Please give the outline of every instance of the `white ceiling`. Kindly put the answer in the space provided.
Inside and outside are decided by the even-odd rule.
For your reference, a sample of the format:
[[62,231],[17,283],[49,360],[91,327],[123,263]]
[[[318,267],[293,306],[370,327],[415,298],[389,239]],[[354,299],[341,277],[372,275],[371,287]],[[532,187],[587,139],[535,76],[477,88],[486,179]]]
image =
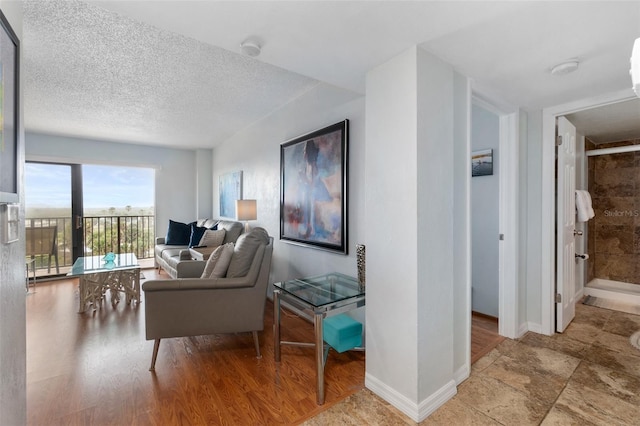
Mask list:
[[589,138],[593,143],[598,144],[636,139],[640,139],[640,99],[636,98],[631,100],[620,102],[586,110],[571,114],[566,116],[569,120],[581,133]]
[[[640,2],[601,1],[597,2],[387,1],[25,1],[23,32],[26,130],[88,137],[175,146],[212,147],[323,82],[352,92],[353,98],[364,94],[366,72],[417,43],[473,79],[475,88],[528,111],[631,88],[629,62],[633,41],[640,36]],[[239,43],[249,36],[258,36],[264,48],[257,59],[240,55]],[[578,71],[560,77],[549,74],[550,67],[575,57],[581,62]]]

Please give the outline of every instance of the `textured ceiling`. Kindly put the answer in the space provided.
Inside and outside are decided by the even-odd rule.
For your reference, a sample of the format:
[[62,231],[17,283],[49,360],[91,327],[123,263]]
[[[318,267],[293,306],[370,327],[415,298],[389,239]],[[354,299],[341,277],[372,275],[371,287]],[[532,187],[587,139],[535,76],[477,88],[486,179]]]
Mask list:
[[199,147],[210,146],[225,140],[241,129],[265,116],[318,84],[316,80],[174,33],[141,23],[95,6],[73,1],[28,2],[24,3],[24,43],[25,127],[31,131],[105,139],[178,146]]
[[[24,32],[25,78],[25,123],[28,130],[181,146],[213,146],[322,82],[353,92],[354,97],[364,93],[366,72],[417,44],[441,58],[472,79],[476,89],[517,107],[534,110],[623,90],[630,90],[629,59],[634,38],[640,37],[640,1],[593,1],[516,1],[510,2],[468,1],[103,1],[80,3],[75,1],[25,2]],[[239,43],[249,35],[258,35],[264,47],[257,60],[239,55]],[[572,57],[581,61],[579,71],[562,76],[550,76],[549,68]]]

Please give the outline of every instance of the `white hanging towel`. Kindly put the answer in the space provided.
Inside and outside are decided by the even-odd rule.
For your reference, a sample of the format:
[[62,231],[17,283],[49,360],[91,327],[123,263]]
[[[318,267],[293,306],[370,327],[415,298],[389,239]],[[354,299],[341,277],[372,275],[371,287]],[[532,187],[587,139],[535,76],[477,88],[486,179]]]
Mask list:
[[583,194],[586,200],[586,202],[588,210],[589,219],[591,219],[595,217],[595,212],[592,205],[592,200],[591,196],[589,192],[585,190],[582,190]]
[[582,190],[575,190],[577,222],[586,222],[591,218],[595,217],[595,213],[592,207],[592,202],[591,197],[588,191]]

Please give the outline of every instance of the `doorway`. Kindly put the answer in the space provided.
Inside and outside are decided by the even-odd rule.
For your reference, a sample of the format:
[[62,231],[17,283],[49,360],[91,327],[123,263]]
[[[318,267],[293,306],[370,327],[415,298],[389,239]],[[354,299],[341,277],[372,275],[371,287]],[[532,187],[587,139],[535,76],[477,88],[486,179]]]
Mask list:
[[[560,117],[587,111],[600,107],[637,99],[631,90],[622,91],[595,98],[583,100],[545,109],[542,116],[542,196],[541,200],[542,208],[542,251],[541,274],[543,284],[541,290],[542,301],[541,308],[541,333],[550,335],[554,334],[556,327],[556,291],[560,293],[564,292],[563,283],[556,280],[555,274],[558,255],[555,245],[556,236],[555,223],[556,215],[555,172],[556,120]],[[585,131],[578,125],[577,131],[581,133]],[[632,122],[638,123],[637,116]],[[581,289],[577,289],[576,293],[580,293]],[[573,116],[571,121],[575,121]]]
[[566,115],[568,119],[576,124],[577,131],[586,135],[577,143],[584,153],[582,163],[576,168],[576,181],[582,183],[581,187],[589,192],[592,200],[594,216],[583,223],[583,237],[584,247],[581,252],[588,256],[582,263],[581,276],[577,283],[577,290],[589,297],[585,303],[601,306],[629,304],[628,310],[635,311],[640,308],[640,271],[636,266],[640,261],[640,255],[638,251],[639,237],[636,231],[640,202],[640,167],[637,140],[640,136],[640,99],[633,99]]
[[[519,110],[474,91],[472,99],[472,106],[478,107],[492,114],[497,120],[497,134],[493,133],[493,138],[497,138],[497,150],[493,151],[493,163],[497,176],[498,187],[497,216],[498,225],[487,238],[494,241],[498,248],[497,273],[497,305],[498,331],[501,336],[512,338],[520,337],[522,328],[519,323],[518,272],[519,252],[518,231],[519,209],[519,151],[518,147],[519,133]],[[486,177],[472,177],[472,182]],[[473,198],[473,187],[471,191]]]
[[499,325],[499,208],[500,175],[499,160],[500,127],[499,116],[475,102],[472,103],[471,124],[472,175],[471,182],[471,267],[472,341],[472,364],[474,360],[474,351],[485,352],[485,346],[490,350],[490,345],[495,342],[500,343],[491,334],[498,335]]

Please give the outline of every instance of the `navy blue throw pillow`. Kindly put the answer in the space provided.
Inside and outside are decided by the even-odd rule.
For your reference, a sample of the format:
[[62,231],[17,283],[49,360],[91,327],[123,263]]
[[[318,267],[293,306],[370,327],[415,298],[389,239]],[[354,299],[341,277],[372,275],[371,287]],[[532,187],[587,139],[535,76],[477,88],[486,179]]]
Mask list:
[[182,223],[169,220],[169,225],[165,241],[165,244],[170,245],[188,245],[190,240],[191,232],[191,228],[189,224]]
[[204,227],[198,227],[195,223],[191,223],[193,224],[190,224],[190,236],[189,247],[191,247],[198,246],[201,239],[205,232],[208,228]]

